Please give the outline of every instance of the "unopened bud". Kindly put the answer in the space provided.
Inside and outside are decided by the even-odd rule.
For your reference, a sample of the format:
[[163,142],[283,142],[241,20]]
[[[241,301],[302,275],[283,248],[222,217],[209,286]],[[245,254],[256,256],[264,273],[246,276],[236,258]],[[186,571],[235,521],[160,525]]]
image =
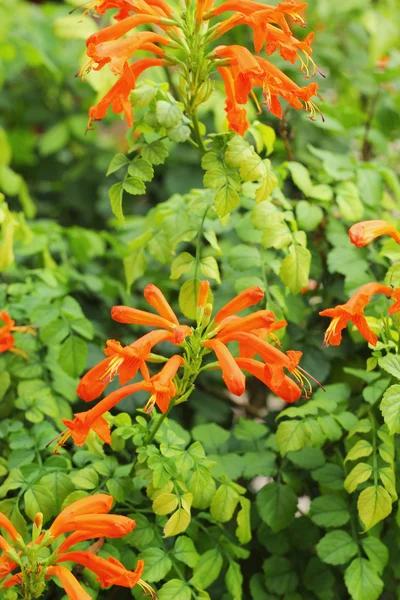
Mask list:
[[43,524],[43,513],[39,512],[35,515],[34,522],[34,523],[37,528],[41,528]]
[[209,324],[213,308],[212,304],[208,302],[204,308],[203,315],[201,322],[202,327],[206,327]]

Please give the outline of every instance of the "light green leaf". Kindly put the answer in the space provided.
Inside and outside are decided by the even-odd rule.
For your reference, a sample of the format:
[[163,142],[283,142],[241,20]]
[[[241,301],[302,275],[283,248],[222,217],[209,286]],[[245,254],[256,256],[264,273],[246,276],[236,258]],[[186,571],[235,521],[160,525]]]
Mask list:
[[77,377],[81,374],[85,367],[86,363],[88,350],[87,345],[84,340],[74,335],[71,335],[61,344],[59,352],[59,363],[66,373],[72,377]]
[[128,193],[132,195],[141,195],[145,194],[146,190],[145,184],[144,184],[143,180],[136,177],[127,177],[123,182],[123,189]]
[[171,493],[163,493],[158,496],[154,501],[152,507],[154,512],[159,515],[166,515],[171,513],[177,508],[178,504],[178,499],[176,495]]
[[180,289],[179,296],[179,306],[182,313],[188,318],[194,320],[196,319],[197,303],[198,295],[200,287],[200,280],[196,279],[190,279],[183,284]]
[[360,518],[365,527],[365,532],[376,524],[386,518],[392,512],[392,500],[390,495],[384,488],[379,485],[374,485],[364,489],[359,496],[357,505]]
[[178,279],[186,272],[195,264],[195,259],[192,255],[187,252],[183,252],[177,256],[173,261],[171,265],[171,279]]
[[124,217],[122,207],[123,191],[124,187],[123,186],[123,182],[118,182],[112,186],[109,190],[109,195],[111,207],[113,213],[119,221],[124,222]]
[[352,181],[347,181],[339,184],[336,189],[336,199],[341,217],[347,221],[352,222],[356,222],[361,220],[364,214],[364,207],[361,201],[357,187]]
[[292,420],[288,421],[284,421],[279,424],[276,435],[276,439],[280,453],[283,457],[289,452],[293,452],[304,448],[309,442],[309,434],[304,422],[300,420]]
[[321,208],[313,203],[302,200],[297,203],[296,208],[296,216],[297,222],[299,227],[305,231],[312,231],[317,228],[322,221],[324,214]]
[[39,484],[47,489],[48,493],[52,499],[53,505],[53,514],[58,514],[61,510],[64,501],[75,489],[70,477],[64,473],[60,472],[53,472],[44,476],[40,479]]
[[140,555],[140,559],[143,560],[145,565],[144,570],[143,579],[148,582],[157,582],[163,579],[169,572],[172,566],[172,563],[167,553],[160,549],[155,547],[144,550]]
[[400,433],[400,385],[396,384],[391,386],[384,394],[380,405],[381,412],[390,434]]
[[274,148],[276,137],[275,130],[271,127],[256,120],[254,120],[250,128],[250,131],[254,138],[256,142],[256,148],[259,155],[265,148],[267,155],[271,154]]
[[293,181],[298,188],[303,192],[305,196],[310,196],[313,189],[313,185],[308,171],[306,167],[299,163],[295,162],[287,162],[286,165],[289,169]]
[[71,479],[75,486],[79,489],[87,490],[91,490],[95,489],[98,485],[98,480],[99,480],[97,472],[93,468],[87,467],[76,472],[71,474]]
[[193,540],[191,538],[182,535],[177,538],[174,547],[173,552],[175,557],[180,561],[192,568],[196,566],[199,560],[200,556],[195,547]]
[[250,519],[251,503],[249,499],[242,497],[241,496],[239,500],[241,508],[237,515],[237,522],[238,526],[235,533],[239,541],[243,544],[248,543],[251,539],[251,526]]
[[360,440],[354,445],[348,453],[345,459],[345,462],[350,461],[358,460],[360,458],[367,457],[371,455],[373,451],[373,448],[370,442],[366,440]]
[[222,568],[223,563],[223,559],[221,554],[217,548],[213,548],[202,554],[197,564],[194,568],[192,577],[190,583],[194,586],[200,589],[207,589],[218,577]]
[[241,271],[247,271],[250,264],[253,268],[261,266],[261,258],[260,251],[255,247],[241,244],[236,246],[229,252],[228,259],[230,265],[234,270]]
[[221,188],[215,197],[215,208],[220,219],[224,217],[234,210],[240,203],[240,198],[238,192],[230,185],[226,185]]
[[258,492],[256,499],[257,508],[261,518],[275,532],[282,530],[292,523],[294,519],[298,501],[295,493],[289,486],[279,483],[274,482],[266,485]]
[[141,151],[142,157],[149,162],[154,165],[159,165],[164,163],[169,153],[169,152],[163,141],[159,140],[150,143],[142,146]]
[[381,367],[391,375],[392,375],[398,379],[400,379],[400,355],[389,354],[379,359],[379,366]]
[[346,524],[350,519],[350,514],[347,501],[342,496],[334,495],[323,495],[316,498],[311,502],[310,511],[310,517],[313,522],[319,526],[327,528],[334,527],[339,527]]
[[344,564],[350,560],[357,552],[358,548],[357,544],[347,532],[340,530],[327,533],[319,542],[316,547],[317,553],[320,559],[327,564],[336,565]]
[[267,165],[271,161],[264,160],[267,170],[266,174],[262,178],[260,185],[257,189],[255,198],[257,203],[261,203],[267,200],[271,194],[274,189],[278,186],[278,180],[276,176],[271,169]]
[[375,537],[369,536],[370,537],[365,537],[361,540],[361,544],[364,550],[372,565],[378,574],[381,575],[384,569],[388,562],[389,558],[389,551],[387,547],[380,539]]
[[230,563],[225,577],[225,581],[227,589],[233,600],[242,600],[242,592],[243,576],[240,567],[238,563],[234,561],[230,561]]
[[130,164],[130,161],[123,153],[119,153],[115,155],[111,161],[107,171],[106,176],[108,176],[113,173],[117,171],[124,166]]
[[345,583],[352,600],[377,600],[383,591],[383,582],[378,575],[369,561],[362,558],[355,558],[345,572]]
[[169,519],[166,524],[164,528],[164,536],[167,537],[174,536],[184,532],[190,524],[191,517],[189,512],[183,508],[179,508]]
[[363,462],[356,465],[348,475],[345,480],[344,485],[345,488],[348,493],[353,493],[360,483],[367,481],[370,477],[372,473],[372,466]]
[[282,262],[280,270],[280,277],[284,285],[294,294],[298,294],[308,283],[311,261],[311,255],[309,251],[301,246],[292,244],[289,250],[289,254]]
[[130,164],[128,171],[129,175],[133,177],[138,178],[145,182],[153,181],[154,174],[154,170],[151,163],[143,158],[135,158]]
[[265,174],[266,169],[264,164],[260,157],[255,152],[249,156],[243,159],[240,165],[240,175],[243,181],[251,182],[256,181],[262,178]]
[[129,291],[133,283],[140,277],[144,275],[146,268],[147,262],[145,252],[143,248],[138,248],[129,253],[130,254],[123,259],[124,270],[127,286],[128,291]]
[[49,492],[48,488],[42,485],[33,485],[24,493],[25,512],[28,517],[33,521],[37,513],[39,512],[43,513],[44,522],[48,521],[54,513],[54,505],[53,500]]
[[221,282],[218,263],[215,258],[211,256],[207,256],[202,258],[200,262],[200,268],[203,274],[208,278],[215,279],[218,284],[222,283]]
[[254,151],[250,144],[244,140],[241,136],[235,135],[229,142],[227,145],[227,149],[225,153],[225,157],[226,163],[230,166],[234,168],[239,168],[244,160],[250,157],[254,154]]
[[262,245],[266,248],[272,248],[281,249],[287,247],[292,241],[292,234],[286,223],[278,223],[267,226],[263,233],[261,241]]
[[156,105],[156,113],[158,122],[163,126],[170,128],[174,127],[181,121],[183,116],[183,112],[181,108],[177,105],[170,102],[159,100]]
[[240,496],[236,490],[231,485],[223,483],[218,489],[211,503],[210,510],[211,515],[219,522],[226,522],[231,519],[239,501]]
[[192,596],[191,589],[185,582],[178,579],[171,579],[165,584],[157,591],[157,596],[159,600],[190,600]]

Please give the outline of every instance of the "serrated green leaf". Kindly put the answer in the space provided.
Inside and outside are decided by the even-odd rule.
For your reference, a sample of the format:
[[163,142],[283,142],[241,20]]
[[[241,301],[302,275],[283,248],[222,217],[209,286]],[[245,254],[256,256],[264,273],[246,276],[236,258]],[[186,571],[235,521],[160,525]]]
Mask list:
[[187,528],[189,526],[191,517],[189,512],[183,508],[179,508],[169,519],[166,524],[164,528],[164,536],[167,537],[174,536],[184,532]]
[[311,502],[310,509],[310,519],[319,526],[328,528],[333,527],[339,527],[349,522],[350,518],[350,514],[347,501],[339,495],[324,495],[316,498]]
[[297,506],[297,496],[290,487],[280,483],[273,482],[263,487],[257,494],[256,500],[258,511],[262,520],[275,532],[282,530],[292,523],[294,519]]
[[386,518],[392,512],[392,500],[390,495],[384,488],[379,485],[374,485],[366,488],[360,493],[357,505],[360,518],[365,527],[365,532],[376,524]]
[[234,210],[240,203],[240,198],[238,192],[230,185],[225,185],[218,191],[215,197],[215,208],[219,217],[219,218],[223,218]]
[[281,596],[288,593],[292,592],[296,589],[298,582],[298,578],[289,560],[283,557],[277,556],[273,556],[264,561],[263,568],[265,575],[265,583],[268,590]]
[[260,157],[256,153],[252,153],[251,155],[244,157],[240,165],[240,175],[243,181],[250,182],[256,181],[260,179],[265,175],[266,169],[264,164]]
[[287,247],[292,241],[292,234],[288,227],[286,223],[277,223],[268,226],[264,231],[262,237],[261,241],[262,245],[266,248],[270,248],[281,249]]
[[84,341],[75,335],[71,335],[61,344],[59,352],[59,363],[66,373],[72,377],[78,377],[84,370],[86,363],[88,350],[87,345]]
[[153,503],[152,508],[155,513],[159,515],[166,515],[172,512],[177,508],[178,504],[178,498],[175,494],[169,493],[164,493],[157,496]]
[[230,561],[228,569],[225,577],[225,581],[227,589],[231,596],[233,600],[242,600],[242,592],[243,576],[240,567],[238,563],[234,561]]
[[345,462],[350,461],[358,460],[360,458],[367,457],[371,455],[373,451],[373,448],[370,442],[366,440],[359,440],[351,449],[348,453],[345,459]]
[[157,140],[141,147],[141,151],[142,157],[153,165],[159,165],[164,163],[169,153],[167,148],[161,140]]
[[183,115],[182,109],[177,105],[170,102],[159,100],[156,105],[156,111],[157,119],[159,123],[167,128],[171,128],[176,126],[182,119]]
[[115,155],[111,161],[107,171],[106,176],[108,176],[113,173],[117,171],[124,166],[130,164],[130,160],[123,154],[119,153]]
[[119,221],[124,222],[124,217],[122,208],[123,190],[123,182],[118,182],[112,186],[109,190],[109,195],[111,207],[113,213]]
[[389,558],[389,551],[386,545],[378,538],[370,536],[371,537],[365,537],[361,540],[361,544],[363,549],[371,563],[373,567],[380,576],[388,562]]
[[155,547],[144,550],[140,555],[140,559],[142,559],[145,563],[143,578],[148,582],[157,582],[163,579],[169,572],[172,566],[172,563],[167,553],[160,549]]
[[222,556],[218,549],[213,548],[201,555],[199,560],[193,571],[193,575],[190,581],[191,584],[200,589],[207,589],[218,577],[222,568],[223,562]]
[[311,257],[310,251],[301,246],[292,244],[290,247],[288,256],[282,262],[279,274],[283,284],[294,294],[298,294],[303,288],[307,286],[310,271]]
[[355,558],[345,572],[345,583],[352,600],[377,600],[383,591],[383,582],[378,575],[369,561],[362,558]]
[[191,589],[185,582],[179,579],[171,579],[165,584],[157,591],[157,596],[159,600],[190,600],[192,596]]
[[247,544],[251,539],[251,528],[250,517],[251,505],[250,500],[241,496],[239,500],[241,507],[237,515],[237,522],[238,526],[235,533],[237,537],[241,544]]
[[383,396],[380,406],[381,412],[390,434],[400,433],[400,385],[396,384],[387,389]]
[[123,182],[123,189],[128,193],[132,195],[141,195],[145,194],[146,188],[143,180],[137,177],[127,177]]
[[370,477],[372,473],[372,468],[369,464],[365,463],[358,463],[352,470],[345,479],[344,486],[347,492],[350,493],[354,492],[360,483],[367,481]]
[[25,508],[24,509],[27,516],[33,521],[37,513],[39,512],[43,513],[44,522],[47,522],[54,513],[53,501],[48,489],[48,488],[42,485],[34,485],[25,492],[24,497]]
[[154,174],[154,170],[151,163],[143,158],[135,158],[130,164],[128,170],[129,175],[133,177],[138,178],[145,182],[153,181]]
[[254,151],[250,144],[244,140],[241,136],[235,135],[229,142],[227,145],[227,149],[225,153],[225,157],[226,163],[230,166],[234,168],[239,168],[241,165],[243,160],[250,157],[254,154]]
[[190,538],[182,535],[178,537],[175,543],[173,551],[175,557],[180,561],[192,568],[196,566],[199,560],[200,556],[195,547],[193,540]]
[[180,289],[179,296],[179,306],[182,313],[184,315],[188,318],[194,320],[196,319],[197,304],[197,300],[200,287],[200,280],[196,279],[190,279],[183,284]]
[[344,564],[357,554],[358,547],[357,544],[347,532],[341,530],[337,530],[328,533],[321,539],[316,547],[317,553],[320,559],[327,564],[336,565]]
[[391,375],[392,375],[398,379],[400,379],[400,355],[389,354],[379,359],[379,366]]
[[231,519],[240,499],[240,496],[236,490],[229,484],[221,484],[211,502],[210,511],[211,515],[219,522],[226,522]]
[[276,437],[277,443],[281,454],[284,456],[289,452],[293,452],[304,448],[309,442],[309,434],[304,422],[299,420],[292,420],[290,421],[285,421],[280,423],[277,430]]
[[203,274],[208,278],[215,279],[218,284],[222,283],[221,282],[218,263],[214,257],[210,256],[204,257],[200,260],[200,268]]

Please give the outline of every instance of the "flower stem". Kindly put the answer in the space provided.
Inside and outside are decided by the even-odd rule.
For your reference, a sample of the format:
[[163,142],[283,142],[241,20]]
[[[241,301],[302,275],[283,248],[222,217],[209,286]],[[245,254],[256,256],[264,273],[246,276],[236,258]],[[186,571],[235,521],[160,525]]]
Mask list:
[[197,113],[197,110],[195,109],[192,114],[192,121],[195,140],[198,146],[199,152],[203,155],[207,152],[206,148],[204,144],[202,136],[200,132],[200,126]]

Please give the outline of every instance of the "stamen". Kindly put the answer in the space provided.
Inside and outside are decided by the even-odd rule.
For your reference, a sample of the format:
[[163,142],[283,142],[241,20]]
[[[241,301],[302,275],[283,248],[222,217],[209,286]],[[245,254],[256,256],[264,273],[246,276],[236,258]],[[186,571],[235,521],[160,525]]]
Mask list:
[[104,383],[105,382],[111,382],[117,373],[119,368],[124,361],[123,357],[116,356],[111,360],[109,365],[102,376],[98,380]]
[[146,414],[150,414],[154,407],[156,402],[156,396],[154,393],[149,399],[145,406],[144,406],[143,410]]
[[65,446],[65,444],[72,434],[70,430],[68,429],[55,436],[46,446],[46,448],[50,447],[54,442],[57,442],[54,450],[51,454],[56,455],[58,454],[58,449],[61,447]]
[[138,584],[144,593],[144,595],[149,596],[153,599],[159,598],[158,597],[158,596],[154,589],[148,584],[141,579],[139,579]]
[[262,110],[261,109],[260,104],[257,98],[253,89],[252,89],[250,93],[251,96],[256,105],[258,113],[259,114],[261,114]]

